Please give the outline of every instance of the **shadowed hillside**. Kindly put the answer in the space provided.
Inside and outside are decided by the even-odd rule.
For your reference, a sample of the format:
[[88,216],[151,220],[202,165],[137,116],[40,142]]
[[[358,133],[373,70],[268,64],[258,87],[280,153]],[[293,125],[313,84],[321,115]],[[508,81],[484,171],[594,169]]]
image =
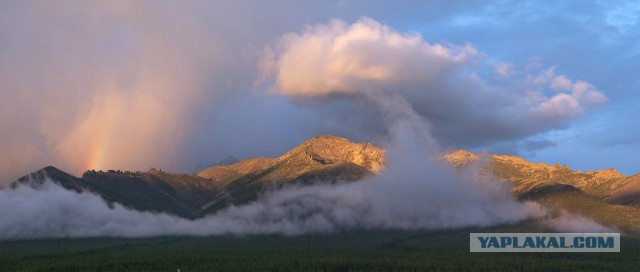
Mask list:
[[[42,186],[47,177],[64,188],[78,192],[89,191],[101,197],[109,203],[119,203],[127,207],[142,211],[163,212],[194,219],[213,213],[230,205],[241,205],[253,201],[266,190],[275,190],[284,185],[319,183],[354,182],[384,170],[384,150],[368,143],[354,143],[342,138],[327,135],[313,138],[301,144],[278,158],[257,158],[240,161],[230,160],[230,165],[226,163],[208,168],[196,175],[170,173],[152,169],[146,172],[110,171],[88,171],[78,178],[50,166],[21,178],[12,184],[13,189],[23,183],[33,187]],[[518,198],[536,201],[554,209],[559,208],[588,217],[603,225],[617,227],[632,233],[640,232],[640,211],[638,207],[640,175],[626,177],[613,169],[594,171],[574,171],[566,166],[529,162],[516,156],[475,154],[462,150],[443,153],[442,158],[454,167],[461,169],[477,165],[485,175],[492,175],[513,182],[513,192]]]
[[625,184],[612,192],[609,198],[609,202],[613,204],[619,204],[633,206],[640,209],[640,174],[636,174],[624,180]]
[[242,204],[256,199],[260,192],[287,184],[299,183],[355,181],[378,172],[382,169],[384,161],[384,150],[367,143],[354,143],[342,138],[331,136],[320,136],[305,142],[278,158],[260,158],[244,160],[236,163],[211,167],[196,175],[165,172],[154,169],[144,172],[135,172],[114,170],[104,171],[88,171],[78,178],[50,166],[23,177],[10,186],[14,188],[20,184],[28,184],[32,186],[41,186],[47,176],[55,183],[78,192],[89,191],[99,195],[109,203],[115,202],[140,211],[165,212],[187,218],[197,218],[216,211],[231,204]]
[[212,199],[220,198],[222,191],[221,186],[214,181],[193,175],[168,173],[153,169],[146,172],[114,171],[95,171],[91,170],[84,173],[81,178],[77,178],[51,166],[48,166],[36,172],[21,178],[10,186],[14,188],[21,184],[28,184],[33,187],[43,186],[46,178],[66,188],[79,192],[88,191],[97,194],[110,204],[119,203],[127,207],[142,211],[159,212],[166,212],[188,218],[193,218],[197,216],[200,207],[206,204]]

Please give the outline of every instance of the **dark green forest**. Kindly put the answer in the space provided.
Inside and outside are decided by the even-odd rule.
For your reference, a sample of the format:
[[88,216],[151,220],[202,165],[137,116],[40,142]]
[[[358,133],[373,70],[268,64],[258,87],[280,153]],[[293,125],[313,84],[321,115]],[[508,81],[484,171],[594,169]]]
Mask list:
[[277,235],[188,237],[182,236],[143,238],[100,238],[0,241],[0,271],[150,271],[264,271],[485,271],[637,271],[640,266],[640,238],[621,237],[621,253],[469,253],[469,233],[480,230],[461,230],[452,232],[396,231],[372,231],[350,232],[326,235],[306,235],[291,237]]

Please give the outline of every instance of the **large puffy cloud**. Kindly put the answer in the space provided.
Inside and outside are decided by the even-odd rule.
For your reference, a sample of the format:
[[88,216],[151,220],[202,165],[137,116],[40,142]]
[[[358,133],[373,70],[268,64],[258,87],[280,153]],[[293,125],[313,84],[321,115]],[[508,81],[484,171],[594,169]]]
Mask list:
[[468,57],[477,53],[473,47],[451,48],[436,44],[432,45],[424,42],[418,34],[403,34],[393,31],[390,27],[380,24],[369,18],[365,18],[351,25],[339,20],[333,20],[327,25],[320,25],[309,28],[300,35],[290,33],[284,36],[282,40],[284,51],[278,58],[277,79],[279,90],[285,95],[322,95],[334,92],[357,92],[367,88],[367,84],[386,85],[390,87],[398,85],[403,86],[410,84],[418,85],[434,81],[450,68],[466,61]]
[[547,131],[567,127],[570,122],[596,106],[604,103],[607,99],[598,89],[588,82],[570,79],[565,75],[555,75],[555,66],[542,71],[533,64],[519,72],[512,64],[490,62],[484,53],[479,52],[471,45],[432,44],[423,40],[419,33],[401,33],[372,19],[363,18],[352,24],[335,19],[329,23],[306,27],[301,33],[288,33],[265,54],[265,66],[275,82],[273,90],[297,100],[311,97],[333,102],[335,97],[352,97],[374,92],[393,94],[403,96],[421,116],[426,117],[433,127],[433,132],[441,142],[462,147],[477,147],[506,140],[518,140]]

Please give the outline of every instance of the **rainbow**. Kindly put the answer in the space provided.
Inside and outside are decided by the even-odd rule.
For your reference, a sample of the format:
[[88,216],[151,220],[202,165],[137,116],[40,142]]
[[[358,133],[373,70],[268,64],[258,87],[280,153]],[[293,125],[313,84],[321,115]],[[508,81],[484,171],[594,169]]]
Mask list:
[[88,149],[88,157],[86,161],[85,170],[102,170],[105,166],[105,161],[108,155],[109,147],[109,136],[110,132],[109,125],[105,123],[101,124],[103,125],[96,126],[93,135],[93,140]]

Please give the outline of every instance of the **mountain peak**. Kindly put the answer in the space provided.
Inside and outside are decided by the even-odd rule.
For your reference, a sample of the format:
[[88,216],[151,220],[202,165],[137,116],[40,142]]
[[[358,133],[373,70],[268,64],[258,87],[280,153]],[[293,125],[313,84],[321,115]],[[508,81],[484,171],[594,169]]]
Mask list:
[[197,175],[201,177],[214,180],[219,184],[225,185],[238,180],[249,180],[261,182],[278,183],[293,180],[307,180],[316,177],[337,180],[354,180],[371,173],[377,173],[384,167],[384,150],[369,143],[355,143],[343,138],[330,135],[324,135],[314,137],[302,143],[278,158],[260,158],[244,160],[230,165],[209,167]]
[[446,161],[454,166],[461,166],[466,165],[470,162],[476,160],[479,156],[465,150],[459,149],[461,150],[456,150],[445,152],[444,152],[442,156]]
[[348,139],[331,135],[327,135],[317,136],[317,135],[312,138],[302,143],[300,146],[317,145],[338,144],[346,144],[351,143]]
[[612,179],[626,177],[620,173],[614,168],[608,168],[610,169],[606,169],[594,171],[587,171],[587,174],[592,174],[596,177],[598,178],[607,180],[608,179]]
[[65,177],[70,176],[70,177],[74,177],[74,176],[57,168],[53,166],[49,165],[42,168],[22,178],[28,177],[27,176],[43,178],[46,177],[61,177],[61,176]]
[[81,189],[78,185],[78,180],[76,177],[57,168],[52,166],[46,166],[36,171],[22,177],[17,180],[10,185],[13,188],[15,188],[21,184],[27,184],[33,187],[37,187],[42,185],[48,180],[58,184],[68,189],[73,189],[79,192]]
[[[613,188],[625,183],[623,175],[613,168],[609,169],[594,171],[588,171],[584,172],[571,170],[568,166],[557,164],[549,165],[544,162],[536,163],[528,161],[521,157],[510,155],[501,155],[491,154],[488,167],[495,175],[515,182],[514,191],[520,192],[528,190],[538,185],[550,182],[559,183],[576,187],[583,191],[599,197],[607,195],[611,191],[603,188]],[[479,158],[480,154],[476,154],[463,150],[455,150],[443,153],[442,157],[450,164],[457,167],[465,166]]]
[[305,142],[283,155],[279,160],[300,160],[311,161],[322,164],[353,163],[375,173],[379,172],[384,166],[384,150],[379,147],[375,146],[370,143],[354,143],[345,138],[329,135],[315,136],[311,139]]
[[49,165],[44,167],[37,171],[55,171],[62,172],[61,170],[53,166]]
[[224,159],[220,161],[215,165],[220,166],[226,166],[234,164],[240,162],[240,160],[239,160],[233,156],[229,155]]

